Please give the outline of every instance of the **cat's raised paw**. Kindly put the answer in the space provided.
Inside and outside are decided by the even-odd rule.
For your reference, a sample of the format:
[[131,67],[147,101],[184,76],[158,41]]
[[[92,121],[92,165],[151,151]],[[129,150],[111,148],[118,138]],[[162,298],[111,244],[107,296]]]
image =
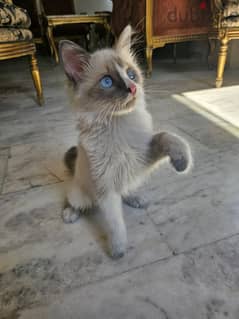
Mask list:
[[184,142],[181,138],[171,135],[173,136],[169,136],[169,152],[170,162],[177,172],[184,172],[191,168],[192,162],[191,152],[189,147],[186,142]]
[[185,172],[183,171],[187,170],[188,166],[188,160],[184,157],[182,156],[181,158],[173,159],[171,159],[171,162],[177,172]]
[[80,214],[79,211],[78,211],[71,207],[67,207],[63,209],[62,214],[62,218],[64,222],[64,223],[71,224],[69,223],[74,223],[80,218]]

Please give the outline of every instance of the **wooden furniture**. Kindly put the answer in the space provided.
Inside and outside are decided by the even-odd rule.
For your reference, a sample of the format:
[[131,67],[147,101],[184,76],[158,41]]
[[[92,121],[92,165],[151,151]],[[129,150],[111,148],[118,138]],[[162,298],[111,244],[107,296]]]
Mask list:
[[[58,51],[55,44],[54,33],[54,29],[60,26],[80,25],[82,26],[87,25],[98,24],[103,26],[107,30],[109,30],[109,22],[108,22],[110,14],[105,12],[99,13],[92,15],[82,14],[75,12],[75,9],[73,1],[66,2],[62,2],[63,6],[57,7],[54,3],[54,7],[50,2],[45,0],[40,0],[41,8],[41,13],[45,22],[46,34],[48,41],[52,57],[53,55],[57,64],[59,61]],[[47,5],[48,11],[45,10]],[[56,12],[53,14],[51,13]]]
[[33,34],[34,42],[38,44],[41,44],[45,43],[44,31],[42,23],[41,16],[39,8],[39,0],[14,0],[14,3],[18,6],[23,8],[26,9],[31,19],[31,23],[30,30],[31,30]]
[[54,57],[57,64],[59,62],[58,51],[55,45],[55,43],[53,33],[53,29],[57,26],[61,25],[78,24],[101,24],[105,26],[108,30],[108,22],[107,20],[108,16],[107,14],[103,15],[68,15],[50,16],[46,16],[47,26],[47,36],[49,43],[51,53]]
[[[44,15],[59,15],[74,14],[74,0],[66,0],[68,1],[62,0],[53,1],[45,0],[14,0],[14,3],[18,6],[26,9],[30,15],[31,21],[31,26],[30,28],[33,34],[35,43],[45,43],[46,37],[44,25]],[[44,7],[44,12],[42,12]]]
[[209,1],[195,0],[163,0],[146,0],[146,54],[148,70],[148,74],[150,75],[152,71],[152,53],[153,49],[162,47],[169,43],[175,43],[189,41],[208,39],[208,35],[211,28],[211,13]]
[[118,37],[124,28],[127,24],[131,24],[133,28],[137,31],[138,34],[145,34],[145,27],[146,5],[146,0],[137,0],[137,2],[134,0],[123,0],[125,1],[117,0],[112,0],[113,5],[112,9],[111,20],[111,26],[113,34]]
[[[148,75],[150,75],[152,71],[152,53],[154,49],[162,47],[169,43],[174,43],[197,40],[207,39],[211,25],[211,21],[210,0],[138,0],[136,6],[134,0],[125,0],[123,3],[119,0],[113,0],[112,25],[113,30],[117,37],[119,33],[127,23],[131,23],[140,34],[142,31],[145,36]],[[125,9],[125,13],[121,10]]]
[[[0,24],[0,60],[4,60],[14,58],[25,56],[29,56],[30,58],[31,72],[34,84],[37,94],[38,101],[41,106],[43,103],[43,94],[42,87],[36,56],[36,48],[33,39],[31,31],[29,29],[30,23],[30,19],[26,11],[16,6],[9,0],[5,1],[0,1],[1,6],[0,15],[0,19],[2,14],[4,18]],[[5,24],[4,21],[8,21]]]
[[[216,39],[220,41],[220,48],[218,57],[217,72],[216,80],[215,85],[218,88],[222,86],[223,82],[223,78],[226,61],[227,57],[228,49],[228,45],[231,40],[239,39],[239,0],[232,1],[224,0],[225,1],[217,0],[212,0],[211,5],[213,9],[213,29],[209,36],[209,39],[212,40]],[[215,48],[215,43],[211,42],[211,56]]]

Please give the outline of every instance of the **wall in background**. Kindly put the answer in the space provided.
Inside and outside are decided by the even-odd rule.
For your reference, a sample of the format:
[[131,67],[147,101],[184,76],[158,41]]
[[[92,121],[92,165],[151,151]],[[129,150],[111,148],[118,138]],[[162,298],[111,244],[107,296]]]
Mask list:
[[86,0],[88,1],[80,0],[74,0],[75,10],[77,13],[84,12],[91,14],[95,12],[96,11],[112,11],[112,1],[110,0]]

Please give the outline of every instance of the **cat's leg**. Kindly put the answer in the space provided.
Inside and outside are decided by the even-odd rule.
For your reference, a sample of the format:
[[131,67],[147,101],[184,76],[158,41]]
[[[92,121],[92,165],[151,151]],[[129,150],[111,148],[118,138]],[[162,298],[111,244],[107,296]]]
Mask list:
[[121,196],[114,192],[110,192],[100,199],[99,205],[103,218],[105,230],[106,232],[111,255],[114,258],[118,258],[123,257],[126,251],[127,247],[127,233],[125,224],[123,216],[122,203]]
[[171,163],[177,172],[183,172],[189,169],[192,163],[192,159],[190,149],[186,142],[181,138],[177,136],[170,133],[165,132],[161,132],[156,134],[153,136],[148,149],[148,162],[152,165],[157,162],[166,157],[169,157]]
[[[72,156],[68,156],[71,160],[72,167],[71,171],[74,175],[68,187],[66,198],[67,204],[62,213],[62,217],[65,223],[72,223],[76,221],[80,217],[80,213],[87,210],[93,206],[93,190],[90,173],[88,159],[85,151],[82,146],[79,146],[77,150],[75,148],[71,148],[66,154],[65,158],[65,162],[67,165],[66,159],[69,154]],[[75,159],[75,165],[72,159],[74,157]]]
[[[144,179],[148,173],[158,167],[158,165],[163,159],[168,158],[176,171],[181,172],[185,171],[190,168],[192,161],[190,149],[186,142],[181,138],[177,136],[170,133],[164,132],[153,135],[150,142],[142,147],[146,150],[145,155],[141,153],[139,169],[138,167],[137,171],[136,176],[139,177],[139,184],[141,183],[140,180]],[[149,204],[143,199],[136,196],[124,196],[123,194],[122,198],[124,203],[134,208],[147,208]],[[133,182],[131,186],[129,183],[129,190],[133,190],[136,188]]]

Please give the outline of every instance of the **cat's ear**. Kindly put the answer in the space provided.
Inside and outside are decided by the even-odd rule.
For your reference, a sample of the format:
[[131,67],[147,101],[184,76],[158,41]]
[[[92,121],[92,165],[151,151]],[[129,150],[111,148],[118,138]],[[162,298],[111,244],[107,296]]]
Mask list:
[[132,31],[132,27],[129,25],[127,25],[123,30],[120,35],[115,45],[115,46],[116,51],[128,51],[129,53],[131,46],[131,38],[133,33]]
[[66,40],[62,40],[59,44],[59,50],[62,63],[64,67],[65,72],[68,78],[75,83],[77,83],[82,78],[82,74],[86,66],[88,65],[90,56],[88,52],[75,43],[71,41]]

